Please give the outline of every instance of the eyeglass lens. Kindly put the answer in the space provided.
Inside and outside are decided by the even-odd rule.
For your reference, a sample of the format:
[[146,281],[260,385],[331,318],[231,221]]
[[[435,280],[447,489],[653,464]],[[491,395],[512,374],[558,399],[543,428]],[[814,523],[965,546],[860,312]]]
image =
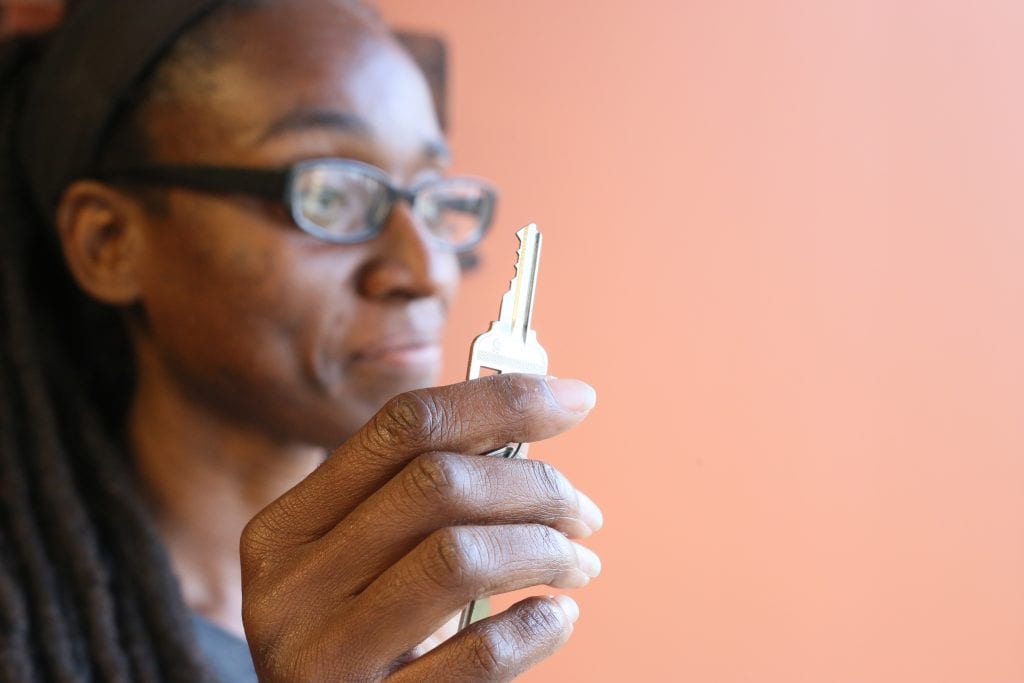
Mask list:
[[[353,242],[372,237],[378,231],[390,210],[393,196],[384,177],[378,178],[367,169],[339,164],[311,164],[297,169],[292,181],[292,206],[296,221],[302,228],[315,235],[338,241]],[[451,178],[434,181],[417,188],[413,204],[413,212],[439,241],[452,248],[469,247],[480,238],[489,221],[493,203],[493,195],[478,181],[467,178]]]

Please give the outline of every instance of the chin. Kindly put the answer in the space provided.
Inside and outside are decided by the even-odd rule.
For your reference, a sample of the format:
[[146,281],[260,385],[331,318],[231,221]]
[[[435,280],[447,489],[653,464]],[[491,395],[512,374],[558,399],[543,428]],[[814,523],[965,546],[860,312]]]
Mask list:
[[369,399],[369,403],[372,407],[372,413],[376,413],[388,400],[404,392],[435,386],[440,374],[439,368],[425,368],[417,372],[383,372],[375,373],[359,383],[364,389],[363,395]]
[[435,386],[440,376],[440,363],[419,366],[397,367],[389,364],[367,363],[356,363],[351,366],[344,379],[332,387],[324,418],[316,421],[323,427],[314,431],[319,435],[315,442],[331,450],[347,439],[370,420],[390,399],[404,392]]
[[423,344],[391,349],[385,352],[359,357],[349,365],[346,374],[352,388],[358,387],[361,391],[374,396],[380,401],[380,405],[393,396],[406,391],[432,386],[437,382],[441,367],[441,347],[437,344]]

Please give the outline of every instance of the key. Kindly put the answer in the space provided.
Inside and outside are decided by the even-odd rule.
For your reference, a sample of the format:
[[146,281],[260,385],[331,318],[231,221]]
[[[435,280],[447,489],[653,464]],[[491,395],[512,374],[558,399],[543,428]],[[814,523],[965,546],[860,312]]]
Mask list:
[[[530,326],[542,240],[542,236],[535,224],[530,224],[517,232],[520,244],[515,274],[508,290],[502,297],[498,320],[492,322],[488,330],[476,337],[471,346],[467,379],[477,379],[485,367],[500,374],[513,372],[546,375],[548,368],[548,360],[546,352],[537,340],[536,333]],[[525,458],[529,444],[511,443],[484,455],[507,458]],[[459,631],[472,624],[475,602],[471,602],[461,613]]]
[[[503,295],[498,320],[491,323],[490,328],[475,339],[471,347],[467,379],[477,379],[484,368],[500,373],[516,372],[546,375],[548,366],[547,354],[536,338],[536,333],[530,326],[542,240],[542,236],[535,224],[530,224],[516,232],[520,242],[515,275],[512,280],[508,291]],[[511,444],[488,454],[504,457],[526,457],[527,444]]]

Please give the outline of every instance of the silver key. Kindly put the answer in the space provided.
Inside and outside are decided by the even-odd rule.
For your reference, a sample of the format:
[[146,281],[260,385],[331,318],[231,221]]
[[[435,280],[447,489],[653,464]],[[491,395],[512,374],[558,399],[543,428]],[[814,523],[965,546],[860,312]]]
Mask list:
[[[516,232],[520,242],[515,275],[502,299],[498,320],[492,322],[489,329],[474,340],[471,347],[467,379],[477,379],[484,367],[500,374],[513,372],[546,375],[548,368],[548,360],[546,352],[537,340],[536,333],[530,326],[542,240],[542,236],[535,224],[530,224]],[[508,458],[525,458],[527,453],[528,443],[511,443],[484,455]],[[475,602],[471,602],[463,611],[460,618],[459,630],[466,628],[472,621]]]

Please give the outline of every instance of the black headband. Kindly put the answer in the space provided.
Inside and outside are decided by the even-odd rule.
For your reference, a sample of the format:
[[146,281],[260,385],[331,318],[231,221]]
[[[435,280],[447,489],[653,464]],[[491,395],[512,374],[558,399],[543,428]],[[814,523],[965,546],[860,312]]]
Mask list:
[[105,129],[129,90],[175,41],[185,29],[224,0],[83,0],[77,2],[50,38],[44,54],[37,66],[25,101],[19,135],[21,158],[35,205],[44,216],[51,216],[65,186],[87,172],[94,161]]

